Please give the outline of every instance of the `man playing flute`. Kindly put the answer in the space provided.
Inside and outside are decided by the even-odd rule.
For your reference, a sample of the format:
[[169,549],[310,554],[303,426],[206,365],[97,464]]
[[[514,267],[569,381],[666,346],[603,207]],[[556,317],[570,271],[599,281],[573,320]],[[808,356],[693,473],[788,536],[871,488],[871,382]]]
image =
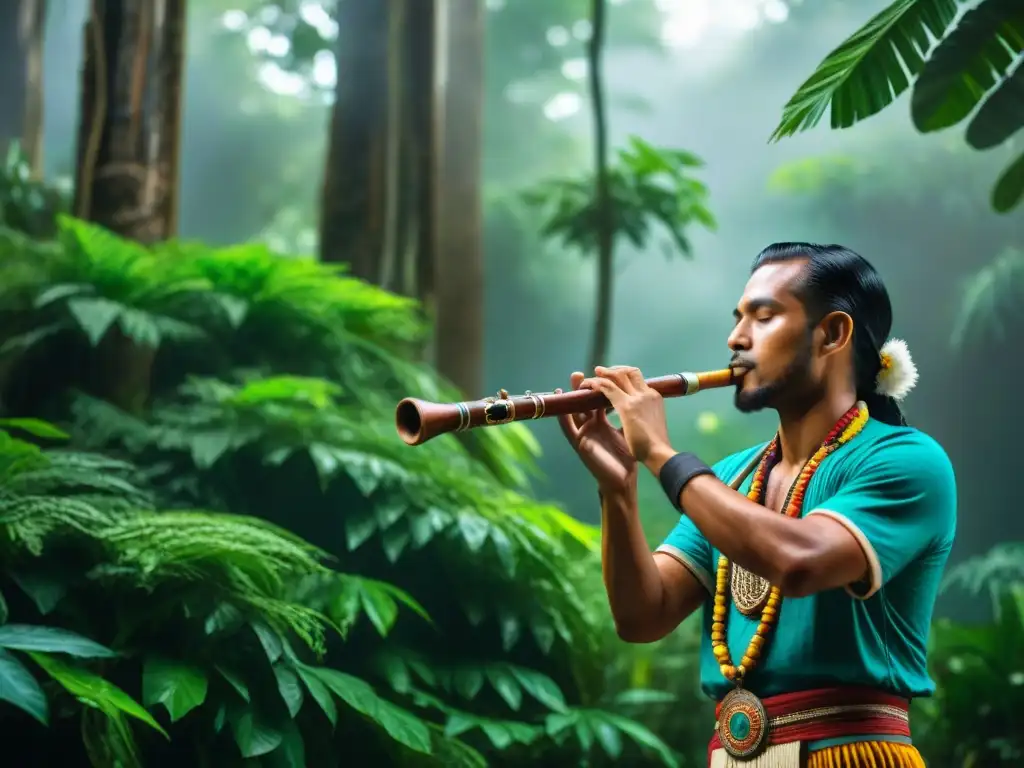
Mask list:
[[[735,313],[735,325],[728,339],[734,371],[743,375],[736,386],[735,405],[743,413],[771,407],[779,416],[778,432],[770,442],[736,453],[710,467],[694,455],[670,446],[662,397],[647,386],[636,367],[597,368],[593,377],[573,373],[571,387],[599,389],[617,411],[623,428],[613,428],[603,410],[559,418],[565,435],[598,483],[602,504],[604,582],[619,636],[639,644],[664,638],[695,610],[702,610],[701,689],[718,702],[708,758],[710,767],[802,768],[925,767],[909,736],[908,701],[934,692],[925,659],[932,612],[957,525],[954,471],[943,449],[929,436],[906,425],[898,404],[918,378],[905,343],[888,339],[893,315],[888,293],[875,269],[860,256],[843,247],[783,242],[759,253]],[[637,477],[641,464],[656,477],[682,516],[654,554],[647,548],[637,509]]]

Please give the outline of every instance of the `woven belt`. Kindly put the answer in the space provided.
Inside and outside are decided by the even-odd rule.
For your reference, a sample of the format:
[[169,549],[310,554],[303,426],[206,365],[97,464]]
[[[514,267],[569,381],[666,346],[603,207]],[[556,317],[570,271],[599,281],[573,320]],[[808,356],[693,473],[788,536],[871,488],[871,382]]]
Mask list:
[[752,760],[766,748],[773,745],[854,736],[883,735],[909,737],[909,700],[872,689],[848,687],[810,690],[760,699],[745,689],[736,689],[725,696],[716,709],[715,733],[709,745],[709,755],[721,747],[737,761]]

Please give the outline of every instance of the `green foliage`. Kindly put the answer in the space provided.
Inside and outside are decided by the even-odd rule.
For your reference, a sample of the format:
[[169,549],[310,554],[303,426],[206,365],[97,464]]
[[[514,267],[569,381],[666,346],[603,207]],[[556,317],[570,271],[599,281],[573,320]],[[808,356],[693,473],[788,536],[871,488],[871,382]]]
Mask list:
[[[915,127],[924,134],[949,128],[970,117],[965,139],[973,149],[984,150],[1004,143],[1024,126],[1020,94],[1024,81],[1024,68],[1019,66],[1024,48],[1024,7],[1016,0],[982,0],[957,19],[959,11],[956,0],[896,0],[830,53],[786,105],[771,140],[793,135],[816,125],[830,106],[832,129],[846,128],[883,110],[913,84],[911,111]],[[999,213],[1011,210],[1024,196],[1024,154],[1005,170],[993,190],[992,205]]]
[[830,53],[785,106],[782,118],[771,137],[775,140],[814,127],[831,106],[831,128],[846,128],[879,112],[902,94],[911,84],[907,76],[916,77],[921,73],[931,41],[942,37],[957,15],[957,0],[896,0]]
[[[70,435],[73,449],[46,449],[8,434],[0,446],[0,522],[6,530],[0,568],[31,600],[15,614],[22,624],[59,623],[117,652],[75,674],[54,663],[42,668],[74,698],[116,683],[145,709],[107,704],[67,709],[86,732],[84,750],[97,766],[214,763],[226,766],[261,757],[269,765],[334,765],[342,749],[366,763],[453,765],[518,764],[525,762],[675,764],[671,750],[605,696],[611,639],[596,568],[596,533],[553,508],[520,495],[536,447],[524,429],[478,430],[470,450],[449,436],[411,450],[394,435],[393,404],[409,390],[433,399],[447,398],[451,389],[414,360],[424,330],[415,306],[313,261],[280,257],[259,245],[218,249],[178,241],[146,249],[73,219],[61,218],[56,242],[43,244],[0,232],[11,280],[0,285],[0,308],[8,330],[0,360],[0,397],[11,417],[5,428],[29,433],[37,443]],[[134,725],[145,712],[171,739],[154,738]],[[98,376],[115,361],[119,377]],[[44,416],[60,428],[24,415]]]
[[826,191],[833,193],[837,192],[852,193],[870,171],[861,163],[852,157],[831,155],[823,157],[808,157],[787,163],[777,168],[769,178],[768,185],[769,191],[791,195],[812,195],[821,194]]
[[1019,543],[999,545],[984,556],[970,560],[950,571],[946,586],[957,586],[976,596],[985,593],[992,599],[993,619],[989,624],[959,625],[944,619],[937,620],[933,626],[930,654],[932,674],[938,685],[935,697],[920,703],[916,724],[921,724],[916,736],[925,754],[947,766],[1018,766],[1024,758],[1024,741],[1013,715],[1024,702],[1024,680],[1019,663],[1024,654],[1024,547]]
[[610,673],[614,682],[611,689],[618,691],[610,704],[623,714],[641,717],[643,723],[683,755],[682,766],[705,766],[709,724],[714,722],[714,704],[700,692],[699,665],[702,619],[698,613],[689,618],[673,633],[657,643],[630,647],[630,652],[617,656]]
[[47,184],[34,176],[31,166],[18,141],[10,141],[0,174],[0,226],[8,227],[35,236],[52,236],[54,216],[68,209],[67,195],[61,190]]
[[[854,158],[842,155],[828,155],[802,159],[781,165],[770,176],[768,187],[774,193],[800,198],[811,214],[824,214],[834,226],[857,212],[872,221],[898,208],[906,219],[920,213],[926,216],[942,215],[956,222],[956,229],[982,254],[991,253],[991,261],[976,268],[957,285],[949,286],[958,292],[956,311],[950,330],[950,344],[958,353],[989,338],[1004,342],[1012,333],[1013,323],[1019,319],[1019,297],[1024,294],[1024,258],[1019,248],[1003,244],[1017,241],[1012,223],[980,223],[973,207],[973,194],[988,183],[966,148],[959,144],[906,148],[896,171],[883,152]],[[957,185],[940,184],[939,177],[957,177]],[[931,233],[939,241],[942,233]]]
[[[33,658],[46,659],[42,654],[61,653],[80,658],[108,658],[115,655],[112,651],[78,634],[47,626],[4,624],[0,628],[0,698],[23,710],[44,725],[48,725],[50,718],[50,705],[45,693],[33,675],[15,655],[11,654],[11,650],[21,651]],[[41,666],[48,671],[45,660]]]
[[944,582],[944,588],[948,589],[956,587],[965,590],[972,595],[979,595],[987,591],[993,599],[993,606],[997,611],[1003,590],[1009,585],[1024,583],[1024,542],[1007,542],[995,546],[983,556],[972,558],[949,571]]
[[965,283],[951,340],[954,347],[960,349],[984,336],[992,337],[999,342],[1007,338],[1006,322],[1011,318],[1018,317],[1020,297],[1024,296],[1024,252],[1008,247],[988,265],[969,278]]
[[[631,137],[626,148],[619,151],[608,169],[613,229],[616,237],[623,237],[638,250],[645,249],[658,225],[670,241],[664,249],[666,256],[678,253],[685,257],[692,257],[692,248],[686,231],[694,222],[714,230],[716,222],[708,207],[708,191],[706,185],[688,175],[693,169],[703,167],[702,159],[686,151],[656,148],[637,137]],[[596,253],[599,215],[594,194],[593,174],[577,178],[553,180],[541,183],[523,194],[523,201],[543,215],[542,234],[588,254]]]
[[[0,432],[0,527],[3,533],[4,622],[15,608],[31,617],[34,623],[0,623],[0,672],[4,699],[45,724],[52,723],[53,706],[37,679],[11,651],[23,653],[73,700],[87,706],[73,713],[85,722],[98,711],[107,718],[98,726],[109,735],[102,747],[87,742],[86,750],[97,765],[113,765],[114,756],[124,764],[141,764],[134,734],[124,717],[143,723],[167,737],[167,732],[146,707],[163,704],[174,722],[206,701],[224,707],[229,698],[254,686],[259,666],[230,673],[242,653],[257,651],[286,633],[302,638],[311,654],[324,651],[324,626],[330,623],[316,611],[288,599],[289,585],[300,577],[329,574],[318,561],[321,553],[297,538],[258,519],[208,513],[156,512],[146,491],[134,484],[136,472],[130,464],[102,456],[63,450],[44,450],[5,431]],[[120,676],[133,660],[143,663],[142,702],[102,674],[104,668]],[[59,429],[31,419],[4,419],[3,427],[45,438],[60,437]],[[219,669],[231,685],[210,686],[207,675]],[[56,626],[71,623],[87,629],[84,635]],[[85,636],[107,635],[111,642],[102,645]],[[66,661],[62,656],[94,662],[92,667]],[[61,719],[69,718],[67,702],[62,700]]]

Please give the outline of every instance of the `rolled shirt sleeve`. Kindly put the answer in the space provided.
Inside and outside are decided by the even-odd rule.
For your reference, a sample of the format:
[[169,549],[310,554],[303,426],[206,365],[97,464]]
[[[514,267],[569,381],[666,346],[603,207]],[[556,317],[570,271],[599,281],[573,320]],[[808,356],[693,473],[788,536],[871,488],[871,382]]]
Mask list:
[[954,471],[946,453],[932,438],[916,430],[907,429],[883,440],[850,469],[839,491],[810,511],[807,515],[824,515],[843,525],[860,544],[868,563],[868,573],[864,581],[846,586],[847,593],[856,598],[866,600],[875,594],[912,562],[929,554],[947,551],[952,546],[956,525],[956,488]]
[[705,588],[710,594],[714,594],[714,586],[711,548],[709,542],[688,517],[683,515],[661,545],[656,549],[656,553],[667,555],[683,565]]

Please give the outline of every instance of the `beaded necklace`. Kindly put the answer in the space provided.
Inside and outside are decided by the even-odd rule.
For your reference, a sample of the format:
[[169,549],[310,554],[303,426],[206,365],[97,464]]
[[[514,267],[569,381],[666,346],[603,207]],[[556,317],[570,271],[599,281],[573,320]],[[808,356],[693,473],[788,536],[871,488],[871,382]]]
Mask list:
[[[718,562],[711,634],[712,649],[724,677],[740,686],[744,678],[756,665],[762,654],[778,616],[782,600],[780,588],[772,586],[761,614],[759,624],[738,666],[734,664],[726,641],[729,592],[730,561],[722,555]],[[860,432],[869,418],[866,403],[858,402],[840,418],[819,448],[804,466],[789,493],[784,511],[787,516],[798,517],[801,513],[805,492],[815,472],[825,458]],[[758,503],[762,502],[766,477],[779,458],[777,434],[766,450],[755,472],[747,497]]]
[[[782,601],[780,588],[769,585],[766,599],[760,613],[760,622],[738,666],[733,663],[727,643],[727,618],[730,593],[730,572],[733,567],[724,555],[718,562],[711,634],[712,649],[724,677],[736,685],[727,693],[720,704],[715,728],[722,746],[729,755],[740,760],[750,760],[767,747],[770,725],[767,711],[758,697],[742,687],[745,676],[753,669],[762,656],[778,616]],[[804,466],[790,490],[783,509],[786,515],[795,518],[801,514],[805,493],[812,477],[825,458],[860,432],[868,421],[869,415],[866,403],[859,402],[840,418],[819,448]],[[766,478],[779,459],[779,439],[777,434],[766,450],[755,472],[747,497],[762,504]],[[754,579],[761,580],[752,574],[746,574]]]

